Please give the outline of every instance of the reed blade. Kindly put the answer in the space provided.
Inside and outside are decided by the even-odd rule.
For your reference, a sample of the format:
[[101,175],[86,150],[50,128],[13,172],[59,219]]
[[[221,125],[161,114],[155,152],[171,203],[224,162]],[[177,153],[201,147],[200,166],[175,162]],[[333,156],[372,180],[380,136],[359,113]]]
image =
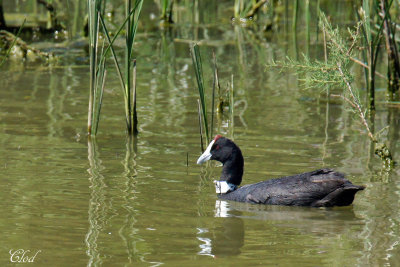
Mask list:
[[233,134],[234,124],[234,92],[233,75],[231,75],[231,82],[229,88],[229,102],[230,120],[230,136],[233,141],[234,138]]
[[94,122],[95,127],[94,130],[94,135],[97,135],[98,127],[100,119],[100,115],[103,99],[105,84],[107,71],[105,70],[105,66],[104,68],[104,73],[102,76],[101,81],[102,79],[102,84],[98,99],[97,109],[95,113],[96,114],[96,118]]
[[292,32],[295,33],[296,33],[297,29],[298,14],[299,8],[298,9],[299,4],[298,1],[300,0],[295,0],[294,7],[293,6],[293,11],[292,28]]
[[200,100],[199,99],[197,100],[198,104],[198,112],[199,128],[200,137],[201,149],[201,153],[205,152],[204,151],[203,137],[202,124],[202,116]]
[[214,118],[215,102],[215,95],[216,87],[219,86],[218,76],[217,63],[215,53],[215,51],[213,51],[213,66],[214,70],[213,81],[212,102],[211,120],[210,129],[210,136],[212,139],[213,135]]
[[126,0],[126,15],[128,19],[126,25],[126,37],[125,60],[125,89],[127,97],[125,100],[125,108],[128,121],[127,122],[127,128],[129,134],[137,134],[137,129],[134,120],[135,115],[136,117],[136,107],[132,101],[134,97],[133,95],[134,91],[134,83],[132,75],[136,70],[131,71],[133,58],[133,47],[141,11],[143,2],[143,0],[136,0],[133,9],[132,6],[132,0]]
[[124,97],[127,97],[124,90],[125,86],[119,62],[114,49],[113,46],[114,41],[115,41],[119,34],[121,32],[127,21],[127,18],[124,22],[120,28],[117,32],[112,40],[111,39],[107,28],[104,22],[103,16],[100,15],[100,21],[102,25],[103,29],[104,32],[108,42],[108,46],[104,53],[103,53],[102,57],[106,56],[109,50],[111,51],[112,55],[120,82],[121,83],[121,87],[123,91],[124,95]]
[[191,52],[194,69],[200,98],[202,119],[205,132],[206,142],[208,143],[210,142],[209,127],[207,117],[206,99],[205,95],[203,74],[202,69],[202,64],[201,57],[198,45],[194,44],[191,48]]
[[[128,133],[133,134],[137,134],[136,94],[136,60],[132,69],[132,65],[133,47],[138,25],[140,13],[142,8],[143,0],[136,1],[132,9],[131,0],[127,0],[126,11],[126,18],[112,39],[105,24],[103,16],[100,16],[100,21],[103,27],[108,44],[109,44],[103,56],[107,55],[108,51],[111,51],[117,72],[124,98],[124,105],[126,122]],[[125,27],[126,31],[125,38],[126,39],[125,56],[125,63],[124,74],[123,76],[122,68],[119,62],[114,49],[113,44],[116,39]],[[135,76],[133,79],[132,76]]]
[[138,120],[137,120],[136,101],[136,87],[137,83],[136,78],[137,73],[136,70],[136,59],[134,59],[133,62],[133,66],[132,75],[133,79],[132,90],[132,101],[131,99],[132,107],[131,119],[132,125],[131,123],[132,128],[131,131],[135,134],[139,133],[138,132],[137,126]]
[[101,1],[103,0],[88,0],[89,34],[89,43],[90,65],[89,99],[88,110],[88,135],[93,135],[94,133],[92,128],[93,126],[93,111],[95,104],[96,99],[95,95],[97,79],[97,50],[98,46],[99,24],[99,16]]

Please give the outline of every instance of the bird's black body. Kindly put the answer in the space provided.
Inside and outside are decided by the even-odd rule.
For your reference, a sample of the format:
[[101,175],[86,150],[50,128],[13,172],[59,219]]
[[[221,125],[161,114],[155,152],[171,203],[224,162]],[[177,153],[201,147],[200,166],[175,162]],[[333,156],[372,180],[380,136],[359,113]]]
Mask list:
[[329,169],[321,169],[315,171],[286,177],[273,179],[253,184],[243,186],[232,192],[218,195],[220,199],[261,204],[296,206],[312,206],[316,207],[343,206],[349,205],[353,202],[355,193],[365,188],[362,186],[353,185],[349,180],[345,179],[343,174],[334,171]]
[[[342,206],[350,205],[354,201],[354,196],[359,190],[363,190],[364,186],[353,185],[349,180],[345,179],[343,174],[330,169],[320,169],[314,171],[291,176],[273,179],[240,187],[234,191],[218,195],[220,199],[261,204],[296,206],[310,206],[319,207]],[[230,140],[220,136],[216,136],[209,150],[210,155],[206,160],[211,159],[219,161],[223,163],[223,168],[220,181],[224,181],[238,186],[241,182],[243,173],[243,157],[239,148]],[[204,161],[204,153],[199,159],[198,164]]]

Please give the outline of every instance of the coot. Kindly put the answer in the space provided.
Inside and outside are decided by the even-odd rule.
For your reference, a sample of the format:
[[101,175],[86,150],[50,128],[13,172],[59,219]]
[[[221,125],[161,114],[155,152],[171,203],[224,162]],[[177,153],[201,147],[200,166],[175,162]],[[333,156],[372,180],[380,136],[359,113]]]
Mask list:
[[229,200],[261,204],[296,206],[302,206],[325,207],[350,205],[354,201],[354,196],[359,190],[363,190],[365,187],[352,184],[349,180],[345,179],[343,174],[330,169],[321,169],[310,172],[279,178],[269,180],[239,187],[242,180],[243,172],[244,160],[240,149],[234,142],[227,138],[217,135],[210,143],[205,151],[198,159],[197,164],[200,164],[208,160],[217,160],[223,164],[222,174],[219,181],[214,181],[219,198]]

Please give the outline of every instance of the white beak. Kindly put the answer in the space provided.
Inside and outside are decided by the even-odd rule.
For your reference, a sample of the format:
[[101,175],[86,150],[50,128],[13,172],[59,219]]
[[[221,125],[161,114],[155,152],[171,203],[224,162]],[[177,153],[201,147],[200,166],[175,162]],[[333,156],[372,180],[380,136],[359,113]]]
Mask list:
[[212,140],[205,151],[204,152],[198,159],[197,162],[197,164],[201,164],[210,159],[212,155],[210,152],[213,145],[215,141],[216,140]]

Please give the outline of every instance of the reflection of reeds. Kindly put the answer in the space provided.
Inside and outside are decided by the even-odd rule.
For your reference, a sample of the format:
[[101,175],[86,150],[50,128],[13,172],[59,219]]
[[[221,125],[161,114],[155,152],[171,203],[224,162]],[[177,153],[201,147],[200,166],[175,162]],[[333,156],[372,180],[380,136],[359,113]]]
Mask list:
[[71,37],[73,38],[77,36],[77,35],[82,29],[80,28],[83,23],[83,17],[84,17],[82,13],[84,9],[82,5],[84,4],[84,1],[76,0],[73,1],[74,12],[72,22],[72,24],[68,31]]
[[102,260],[98,248],[98,239],[101,231],[104,225],[107,209],[105,201],[105,194],[104,190],[106,186],[104,182],[104,178],[100,172],[102,169],[101,161],[99,157],[96,140],[92,140],[88,139],[88,160],[90,166],[88,170],[90,177],[89,176],[90,188],[90,196],[88,214],[89,228],[85,238],[85,241],[87,248],[86,254],[90,257],[87,266],[94,266],[101,265]]
[[[49,84],[48,88],[49,92],[48,97],[46,104],[47,109],[46,112],[48,119],[46,124],[48,133],[48,137],[63,136],[63,130],[62,126],[65,121],[65,109],[64,111],[66,101],[68,98],[68,90],[59,90],[61,84],[62,88],[68,88],[68,80],[63,77],[62,79],[59,75],[51,75],[49,79]],[[34,102],[38,100],[34,100]]]
[[136,191],[135,186],[136,182],[135,179],[137,175],[136,166],[136,161],[137,139],[132,137],[128,135],[126,143],[126,152],[125,157],[123,163],[124,167],[124,171],[123,176],[125,180],[125,188],[123,191],[123,198],[124,202],[123,206],[126,210],[126,216],[125,221],[118,232],[120,237],[125,243],[128,254],[128,258],[130,263],[138,261],[139,255],[136,244],[140,239],[138,236],[138,229],[134,227],[136,222],[137,222],[135,210],[132,205],[136,197]]

